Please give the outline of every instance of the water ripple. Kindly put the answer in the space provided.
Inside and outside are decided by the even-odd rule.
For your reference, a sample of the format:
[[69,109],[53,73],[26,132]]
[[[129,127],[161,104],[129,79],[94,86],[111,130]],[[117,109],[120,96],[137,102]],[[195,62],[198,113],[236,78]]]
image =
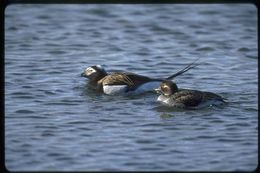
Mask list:
[[[91,171],[113,170],[120,171],[155,171],[213,171],[254,170],[257,166],[258,103],[257,76],[257,9],[249,4],[192,4],[126,4],[80,4],[62,5],[34,4],[28,5],[17,4],[9,6],[5,12],[5,157],[5,164],[8,170],[15,171]],[[129,97],[105,95],[93,90],[86,84],[87,79],[80,77],[80,73],[88,66],[95,64],[103,64],[108,72],[117,71],[128,71],[153,77],[166,77],[183,68],[200,56],[197,67],[173,79],[180,88],[198,89],[217,93],[228,99],[226,106],[192,110],[176,109],[162,105],[156,101],[158,94],[148,93]]]

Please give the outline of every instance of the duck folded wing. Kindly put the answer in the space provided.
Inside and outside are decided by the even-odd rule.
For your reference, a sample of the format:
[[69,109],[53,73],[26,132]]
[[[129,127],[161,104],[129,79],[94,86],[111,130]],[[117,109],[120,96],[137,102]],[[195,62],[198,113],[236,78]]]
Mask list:
[[174,95],[170,98],[173,99],[176,104],[181,103],[185,105],[186,106],[196,106],[201,103],[201,102],[203,98],[203,94],[201,92],[192,90],[184,90],[174,94]]
[[204,92],[203,99],[204,100],[218,100],[224,102],[222,97],[214,93],[208,92]]
[[104,85],[126,85],[130,87],[135,87],[147,82],[153,80],[145,76],[139,75],[132,73],[125,72],[119,73],[121,72],[115,72],[105,77],[98,82],[101,83]]

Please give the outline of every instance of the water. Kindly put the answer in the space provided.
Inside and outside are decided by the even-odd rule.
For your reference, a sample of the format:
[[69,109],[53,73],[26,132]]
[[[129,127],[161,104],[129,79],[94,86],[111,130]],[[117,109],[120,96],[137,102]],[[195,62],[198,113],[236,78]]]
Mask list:
[[[9,5],[5,12],[5,164],[7,169],[13,171],[47,171],[52,170],[81,171],[118,170],[129,171],[133,170],[218,171],[254,170],[258,164],[258,119],[257,30],[257,10],[253,5],[245,4],[178,5],[174,4],[140,5],[124,5],[120,4],[102,5],[47,5]],[[228,99],[228,104],[222,107],[212,107],[196,110],[179,110],[168,108],[156,102],[157,94],[149,93],[131,97],[109,96],[95,92],[86,87],[87,80],[79,76],[86,66],[103,63],[108,71],[123,70],[154,77],[167,77],[199,57],[200,66],[175,79],[180,88],[189,88],[214,92]]]

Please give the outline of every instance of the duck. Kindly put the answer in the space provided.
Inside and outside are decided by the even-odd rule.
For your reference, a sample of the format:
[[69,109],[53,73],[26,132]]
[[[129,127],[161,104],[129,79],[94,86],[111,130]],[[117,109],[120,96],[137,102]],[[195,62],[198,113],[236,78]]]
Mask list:
[[161,82],[164,80],[170,80],[197,66],[198,65],[194,65],[194,64],[196,60],[191,63],[181,70],[174,74],[168,77],[163,79],[153,78],[146,76],[130,72],[113,72],[109,74],[102,65],[95,65],[87,67],[81,74],[81,78],[82,77],[88,78],[88,82],[89,86],[94,89],[108,95],[112,95],[133,94],[137,94],[144,93],[150,91],[154,91],[154,89],[159,87]]
[[179,89],[176,83],[172,81],[167,80],[163,81],[162,81],[159,87],[154,90],[158,93],[161,94],[157,99],[157,101],[163,103],[163,104],[171,107],[182,108],[200,108],[209,106],[216,105],[216,106],[220,104],[225,103],[224,99],[220,96],[216,94],[211,92],[203,91],[188,89]]

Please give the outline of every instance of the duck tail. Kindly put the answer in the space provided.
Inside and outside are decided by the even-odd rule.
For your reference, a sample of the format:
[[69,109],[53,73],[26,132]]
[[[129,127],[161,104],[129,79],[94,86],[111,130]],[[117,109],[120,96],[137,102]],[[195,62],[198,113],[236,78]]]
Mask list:
[[189,64],[184,68],[176,73],[166,78],[166,80],[171,80],[180,75],[193,68],[197,66],[199,64],[195,64],[195,63],[199,58],[196,59],[196,60]]

